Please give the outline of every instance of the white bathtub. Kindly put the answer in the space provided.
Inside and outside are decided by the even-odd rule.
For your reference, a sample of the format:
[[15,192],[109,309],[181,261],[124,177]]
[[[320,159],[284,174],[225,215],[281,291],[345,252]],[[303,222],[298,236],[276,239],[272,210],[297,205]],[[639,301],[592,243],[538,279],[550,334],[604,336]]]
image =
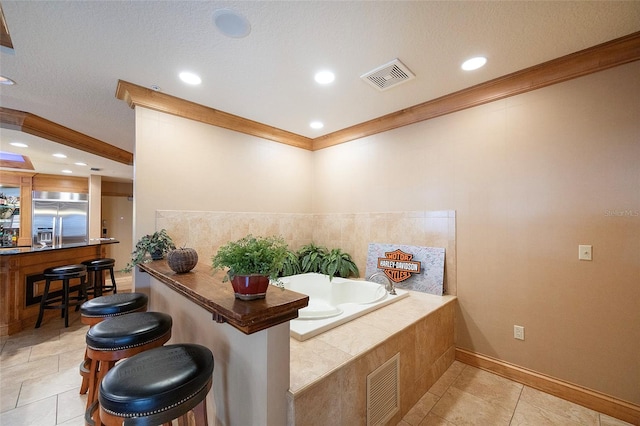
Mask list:
[[300,310],[298,319],[290,321],[290,335],[298,340],[303,341],[372,311],[408,296],[408,291],[396,289],[397,295],[389,295],[383,285],[369,281],[346,279],[334,277],[330,282],[329,276],[315,273],[308,273],[281,278],[285,288],[308,295],[310,299],[308,306]]

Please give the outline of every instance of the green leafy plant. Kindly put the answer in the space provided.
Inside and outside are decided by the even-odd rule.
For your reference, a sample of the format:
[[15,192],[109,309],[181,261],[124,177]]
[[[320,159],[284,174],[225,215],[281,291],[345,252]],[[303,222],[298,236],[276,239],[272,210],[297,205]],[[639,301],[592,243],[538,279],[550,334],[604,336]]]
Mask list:
[[[134,251],[133,250],[131,260],[122,271],[130,273],[134,266],[141,263],[146,263],[151,261],[160,259],[168,252],[176,248],[175,244],[165,229],[150,234],[144,235],[136,244]],[[146,257],[147,253],[151,255],[151,259]]]
[[323,259],[328,253],[327,248],[310,243],[304,246],[298,250],[298,255],[302,272],[304,273],[315,272],[321,272],[321,267]]
[[332,250],[323,257],[320,267],[320,272],[329,276],[330,280],[335,276],[346,278],[351,276],[358,277],[359,275],[359,270],[349,254],[344,252],[340,249],[337,248]]
[[281,276],[289,276],[293,275],[300,274],[302,271],[299,258],[296,252],[291,250],[287,250],[286,256],[284,260],[282,268],[279,274]]
[[223,281],[228,281],[237,275],[267,275],[274,282],[278,283],[278,273],[282,270],[288,251],[287,243],[280,237],[273,236],[269,237],[256,237],[249,235],[236,241],[230,242],[220,247],[217,252],[212,258],[212,267],[218,270],[229,268]]

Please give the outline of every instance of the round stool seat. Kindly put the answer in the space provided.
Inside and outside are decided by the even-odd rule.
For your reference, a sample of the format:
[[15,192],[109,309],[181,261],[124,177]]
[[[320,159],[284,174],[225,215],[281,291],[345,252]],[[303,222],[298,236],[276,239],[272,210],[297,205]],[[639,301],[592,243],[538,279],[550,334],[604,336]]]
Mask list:
[[140,424],[157,424],[170,421],[187,412],[203,401],[211,386],[214,361],[211,351],[204,346],[193,344],[177,344],[160,347],[146,351],[120,362],[107,373],[100,385],[99,398],[100,409],[108,414],[131,420],[126,424],[137,424],[134,418],[139,418]]
[[43,273],[45,278],[53,280],[69,278],[74,278],[79,277],[86,274],[87,269],[85,265],[79,264],[72,265],[68,265],[49,268],[45,269]]
[[87,347],[96,351],[118,351],[144,345],[162,337],[171,331],[172,324],[172,320],[171,316],[163,313],[155,312],[136,312],[107,319],[95,325],[88,330],[86,336]]
[[115,266],[115,259],[107,258],[99,258],[95,259],[89,260],[81,263],[86,266],[88,270],[99,270],[104,269]]
[[85,317],[97,318],[112,317],[129,313],[140,309],[147,305],[148,301],[148,297],[142,293],[121,293],[110,295],[97,297],[81,304],[81,314]]

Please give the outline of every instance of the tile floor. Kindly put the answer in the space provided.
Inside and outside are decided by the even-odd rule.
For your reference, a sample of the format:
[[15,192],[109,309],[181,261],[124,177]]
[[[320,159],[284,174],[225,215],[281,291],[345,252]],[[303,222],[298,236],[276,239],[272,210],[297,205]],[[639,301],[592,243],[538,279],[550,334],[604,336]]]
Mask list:
[[[33,329],[25,330],[15,335],[2,337],[0,343],[0,424],[6,426],[85,425],[83,416],[86,396],[78,394],[80,383],[78,368],[84,353],[86,326],[80,322],[78,313],[72,314],[70,327],[65,329],[61,320],[55,318],[48,321],[38,330]],[[397,426],[508,425],[572,425],[619,426],[628,424],[618,420],[459,362],[455,362],[444,375],[420,400]],[[125,291],[130,283],[125,280],[118,279],[119,291]]]
[[398,426],[444,426],[477,425],[498,426],[502,425],[521,426],[527,425],[534,426],[620,426],[629,424],[619,420],[490,373],[456,361],[445,373],[405,416]]

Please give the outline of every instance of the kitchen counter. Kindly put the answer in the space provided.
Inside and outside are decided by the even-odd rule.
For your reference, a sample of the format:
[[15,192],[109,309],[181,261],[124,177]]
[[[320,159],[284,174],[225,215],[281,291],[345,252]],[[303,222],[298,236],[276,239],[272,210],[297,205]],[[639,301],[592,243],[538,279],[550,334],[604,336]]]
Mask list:
[[[42,248],[38,247],[17,247],[0,249],[0,336],[14,334],[24,329],[34,327],[39,309],[39,303],[45,282],[43,272],[46,268],[71,264],[77,264],[83,261],[106,256],[106,247],[110,244],[119,243],[114,239],[96,239],[86,243]],[[50,310],[45,312],[45,318],[59,316],[58,310]],[[60,282],[56,282],[52,287],[52,291],[60,290]]]
[[80,247],[95,246],[118,243],[120,242],[113,238],[100,238],[98,239],[92,239],[87,243],[78,243],[61,245],[47,246],[16,247],[8,247],[0,248],[0,256],[4,256],[17,255],[29,253],[40,253],[48,251],[72,249]]

